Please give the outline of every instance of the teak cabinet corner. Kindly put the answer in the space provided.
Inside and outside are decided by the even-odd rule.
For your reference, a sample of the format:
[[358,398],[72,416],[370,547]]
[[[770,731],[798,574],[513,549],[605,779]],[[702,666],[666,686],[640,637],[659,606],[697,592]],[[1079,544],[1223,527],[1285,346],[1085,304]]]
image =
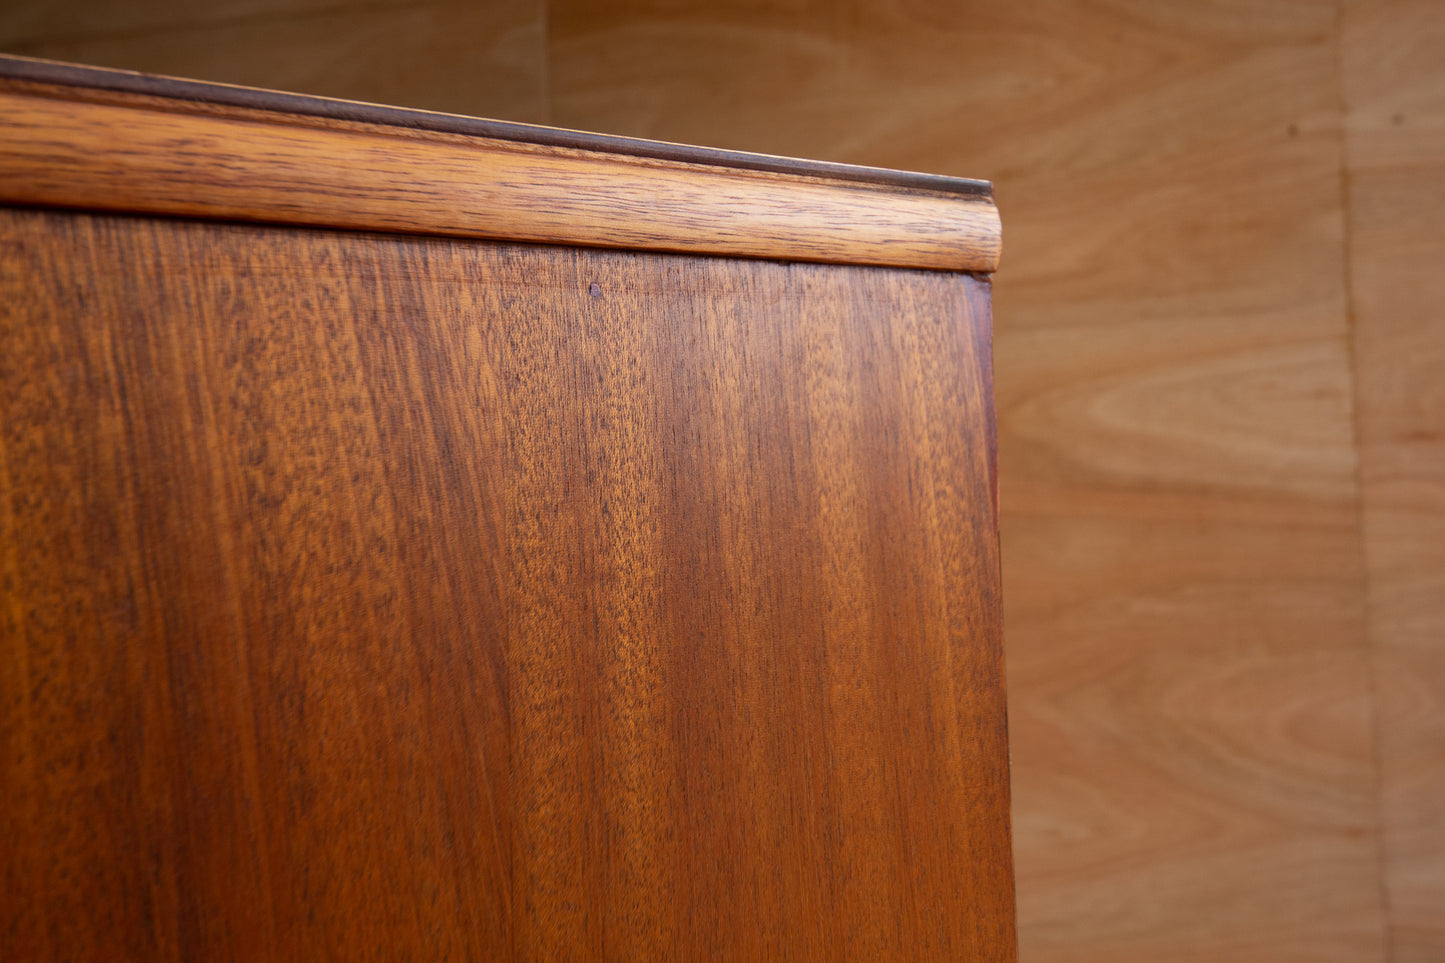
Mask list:
[[0,957],[18,960],[1013,960],[1015,953],[987,281],[998,256],[999,227],[988,184],[604,137],[0,57],[0,873]]

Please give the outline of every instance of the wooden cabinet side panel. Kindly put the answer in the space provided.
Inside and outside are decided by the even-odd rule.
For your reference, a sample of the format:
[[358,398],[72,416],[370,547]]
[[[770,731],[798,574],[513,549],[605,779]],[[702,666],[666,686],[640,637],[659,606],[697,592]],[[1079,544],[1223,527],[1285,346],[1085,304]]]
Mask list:
[[906,959],[1013,959],[1014,933],[989,384],[987,284],[967,275],[666,256],[10,210],[0,214],[0,569],[6,602],[0,615],[0,867],[6,884],[0,936],[19,958]]

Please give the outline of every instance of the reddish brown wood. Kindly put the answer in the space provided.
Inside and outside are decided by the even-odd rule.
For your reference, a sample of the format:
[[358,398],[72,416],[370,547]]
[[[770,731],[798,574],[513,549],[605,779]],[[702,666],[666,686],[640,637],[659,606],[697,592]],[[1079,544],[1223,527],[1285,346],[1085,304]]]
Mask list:
[[997,266],[1001,244],[999,214],[987,191],[958,191],[953,181],[940,178],[938,190],[917,189],[918,177],[887,184],[832,177],[827,166],[809,174],[708,163],[704,151],[692,162],[545,143],[535,144],[178,98],[147,96],[6,78],[0,58],[0,202],[312,226],[744,257],[988,272]]
[[28,89],[73,88],[61,96],[134,103],[171,104],[173,108],[252,116],[285,115],[290,122],[313,120],[322,124],[353,124],[449,134],[511,143],[524,148],[543,147],[745,171],[795,175],[897,189],[992,198],[992,186],[989,181],[664,142],[382,105],[234,85],[203,82],[134,71],[96,67],[0,53],[0,77],[23,82]]
[[967,275],[686,257],[16,210],[0,213],[0,734],[0,936],[6,959],[1013,959],[1013,914],[988,369],[987,284]]

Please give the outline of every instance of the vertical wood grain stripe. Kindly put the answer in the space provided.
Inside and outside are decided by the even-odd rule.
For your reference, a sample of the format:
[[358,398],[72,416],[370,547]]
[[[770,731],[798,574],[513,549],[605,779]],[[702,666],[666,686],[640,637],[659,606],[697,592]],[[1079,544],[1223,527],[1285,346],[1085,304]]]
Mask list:
[[888,270],[0,208],[0,753],[0,958],[7,960],[740,960],[1015,963],[996,515],[989,497],[987,283],[966,273]]
[[290,125],[283,113],[266,122],[0,90],[0,202],[244,220],[327,227],[794,260],[988,272],[997,266],[1001,234],[996,208],[987,197],[937,194],[787,175],[583,152],[546,153],[480,139],[475,142],[421,135]]

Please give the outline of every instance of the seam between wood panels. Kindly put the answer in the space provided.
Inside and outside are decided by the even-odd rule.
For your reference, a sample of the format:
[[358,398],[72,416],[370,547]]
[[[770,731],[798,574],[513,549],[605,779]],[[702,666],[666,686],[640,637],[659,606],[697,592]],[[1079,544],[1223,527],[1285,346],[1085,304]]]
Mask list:
[[1377,902],[1380,914],[1381,959],[1388,963],[1393,959],[1393,914],[1391,910],[1382,752],[1381,691],[1375,632],[1375,601],[1366,503],[1365,458],[1359,358],[1359,328],[1354,281],[1355,240],[1352,207],[1352,192],[1350,106],[1346,91],[1344,44],[1347,0],[1335,0],[1334,47],[1336,79],[1336,109],[1339,127],[1339,190],[1342,232],[1341,259],[1351,400],[1351,425],[1355,464],[1355,517],[1360,557],[1364,646],[1369,684],[1369,715],[1375,827]]

